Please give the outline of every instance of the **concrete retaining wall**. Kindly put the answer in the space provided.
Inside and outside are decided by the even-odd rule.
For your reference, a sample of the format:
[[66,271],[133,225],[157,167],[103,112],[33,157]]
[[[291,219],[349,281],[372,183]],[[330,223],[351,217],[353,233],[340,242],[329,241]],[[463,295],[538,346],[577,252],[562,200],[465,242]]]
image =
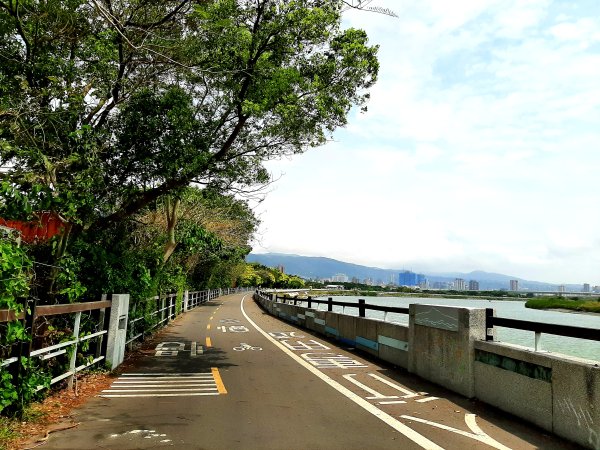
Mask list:
[[409,326],[312,309],[283,303],[276,303],[256,294],[254,299],[273,315],[361,350],[467,397],[473,397],[513,414],[556,434],[591,449],[600,450],[600,363],[547,352],[535,352],[531,349],[509,344],[485,341],[486,332],[485,309],[452,307],[432,305],[410,305]]
[[406,369],[408,365],[408,327],[403,325],[362,318],[324,311],[315,310],[283,303],[276,303],[259,296],[255,296],[255,300],[260,303],[263,308],[273,315],[285,320],[339,341],[346,345],[361,349],[383,360]]
[[410,312],[409,325],[409,371],[461,394],[467,397],[475,396],[474,381],[474,340],[485,340],[486,318],[484,309],[448,307],[444,306],[412,304],[408,307]]
[[600,450],[600,364],[593,361],[547,352],[535,352],[530,349],[516,345],[482,341],[475,343],[475,367],[474,380],[476,397],[483,401],[531,422],[545,429],[588,448]]

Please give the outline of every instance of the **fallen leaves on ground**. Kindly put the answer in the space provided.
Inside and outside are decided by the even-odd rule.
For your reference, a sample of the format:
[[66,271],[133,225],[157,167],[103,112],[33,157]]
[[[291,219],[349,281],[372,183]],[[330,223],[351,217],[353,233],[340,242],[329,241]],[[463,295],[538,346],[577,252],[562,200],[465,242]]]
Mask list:
[[78,377],[73,390],[66,388],[54,392],[41,402],[33,404],[29,407],[22,422],[14,422],[14,427],[11,427],[16,437],[3,445],[9,450],[35,448],[38,442],[43,443],[51,432],[71,427],[76,425],[71,416],[73,410],[104,389],[108,389],[114,378],[110,373],[99,373],[95,372]]
[[[126,353],[125,360],[115,372],[93,372],[85,374],[78,374],[72,390],[66,387],[62,389],[53,391],[47,398],[40,402],[32,404],[27,410],[24,420],[20,422],[13,421],[10,426],[10,430],[13,437],[0,441],[0,450],[19,450],[32,449],[43,445],[51,433],[77,426],[77,422],[73,418],[73,413],[75,409],[81,406],[88,400],[96,396],[104,389],[108,389],[114,380],[120,373],[133,367],[138,359],[154,353],[154,348],[159,337],[168,331],[168,326],[148,338],[136,349]],[[177,319],[171,324],[177,323]]]

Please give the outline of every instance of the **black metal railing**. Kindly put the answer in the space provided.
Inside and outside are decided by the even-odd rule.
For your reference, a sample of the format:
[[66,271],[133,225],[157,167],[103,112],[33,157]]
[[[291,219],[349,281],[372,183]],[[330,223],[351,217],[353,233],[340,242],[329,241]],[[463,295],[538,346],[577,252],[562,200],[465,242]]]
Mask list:
[[492,328],[496,326],[531,331],[537,334],[542,333],[589,340],[600,341],[600,329],[580,327],[568,325],[554,324],[545,323],[499,317],[490,314],[491,309],[488,309],[486,324],[487,328]]
[[310,295],[307,299],[288,298],[290,297],[271,296],[271,299],[277,302],[282,301],[280,302],[296,305],[303,303],[307,303],[309,309],[314,304],[322,304],[327,305],[327,311],[332,312],[334,306],[348,307],[358,309],[359,313],[359,317],[366,317],[366,310],[379,311],[389,313],[409,314],[409,308],[384,306],[367,304],[364,299],[359,299],[359,303],[335,301],[330,297],[326,300],[322,300],[312,299]]
[[[493,340],[493,326],[530,331],[535,333],[536,339],[536,349],[539,348],[539,341],[541,333],[596,341],[600,341],[600,329],[580,327],[568,325],[552,324],[522,320],[499,317],[493,315],[493,309],[488,308],[486,311],[486,340]],[[409,308],[366,304],[364,299],[360,299],[358,303],[335,301],[330,297],[326,300],[319,300],[309,297],[305,299],[293,298],[277,295],[272,293],[258,292],[264,297],[276,302],[282,302],[295,305],[302,303],[307,303],[309,309],[314,304],[323,304],[327,305],[327,311],[333,311],[333,306],[349,307],[358,309],[359,313],[359,317],[366,317],[366,310],[379,311],[387,313],[409,314]]]

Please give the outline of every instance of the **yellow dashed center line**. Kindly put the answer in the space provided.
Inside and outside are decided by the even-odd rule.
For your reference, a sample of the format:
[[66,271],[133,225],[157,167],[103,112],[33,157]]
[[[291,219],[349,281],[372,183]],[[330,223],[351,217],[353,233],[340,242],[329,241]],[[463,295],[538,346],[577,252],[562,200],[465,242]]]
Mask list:
[[206,347],[208,348],[212,347],[212,342],[210,337],[206,337]]
[[214,317],[215,316],[212,316],[208,319],[212,321]]
[[207,330],[210,330],[211,329],[211,325],[209,323],[207,326]]
[[211,369],[215,383],[216,383],[219,394],[227,394],[227,391],[224,385],[222,380],[218,369],[216,368],[211,368]]

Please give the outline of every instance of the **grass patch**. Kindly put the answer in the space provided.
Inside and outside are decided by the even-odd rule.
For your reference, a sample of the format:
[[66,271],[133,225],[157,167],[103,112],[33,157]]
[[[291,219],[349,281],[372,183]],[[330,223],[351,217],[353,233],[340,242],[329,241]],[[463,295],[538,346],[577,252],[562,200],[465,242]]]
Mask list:
[[564,309],[587,312],[600,313],[600,301],[584,300],[571,300],[563,298],[539,298],[537,299],[532,299],[526,302],[525,306],[528,308],[537,309]]
[[16,419],[0,416],[0,450],[6,450],[14,447],[14,442],[21,436],[17,429],[20,423]]

